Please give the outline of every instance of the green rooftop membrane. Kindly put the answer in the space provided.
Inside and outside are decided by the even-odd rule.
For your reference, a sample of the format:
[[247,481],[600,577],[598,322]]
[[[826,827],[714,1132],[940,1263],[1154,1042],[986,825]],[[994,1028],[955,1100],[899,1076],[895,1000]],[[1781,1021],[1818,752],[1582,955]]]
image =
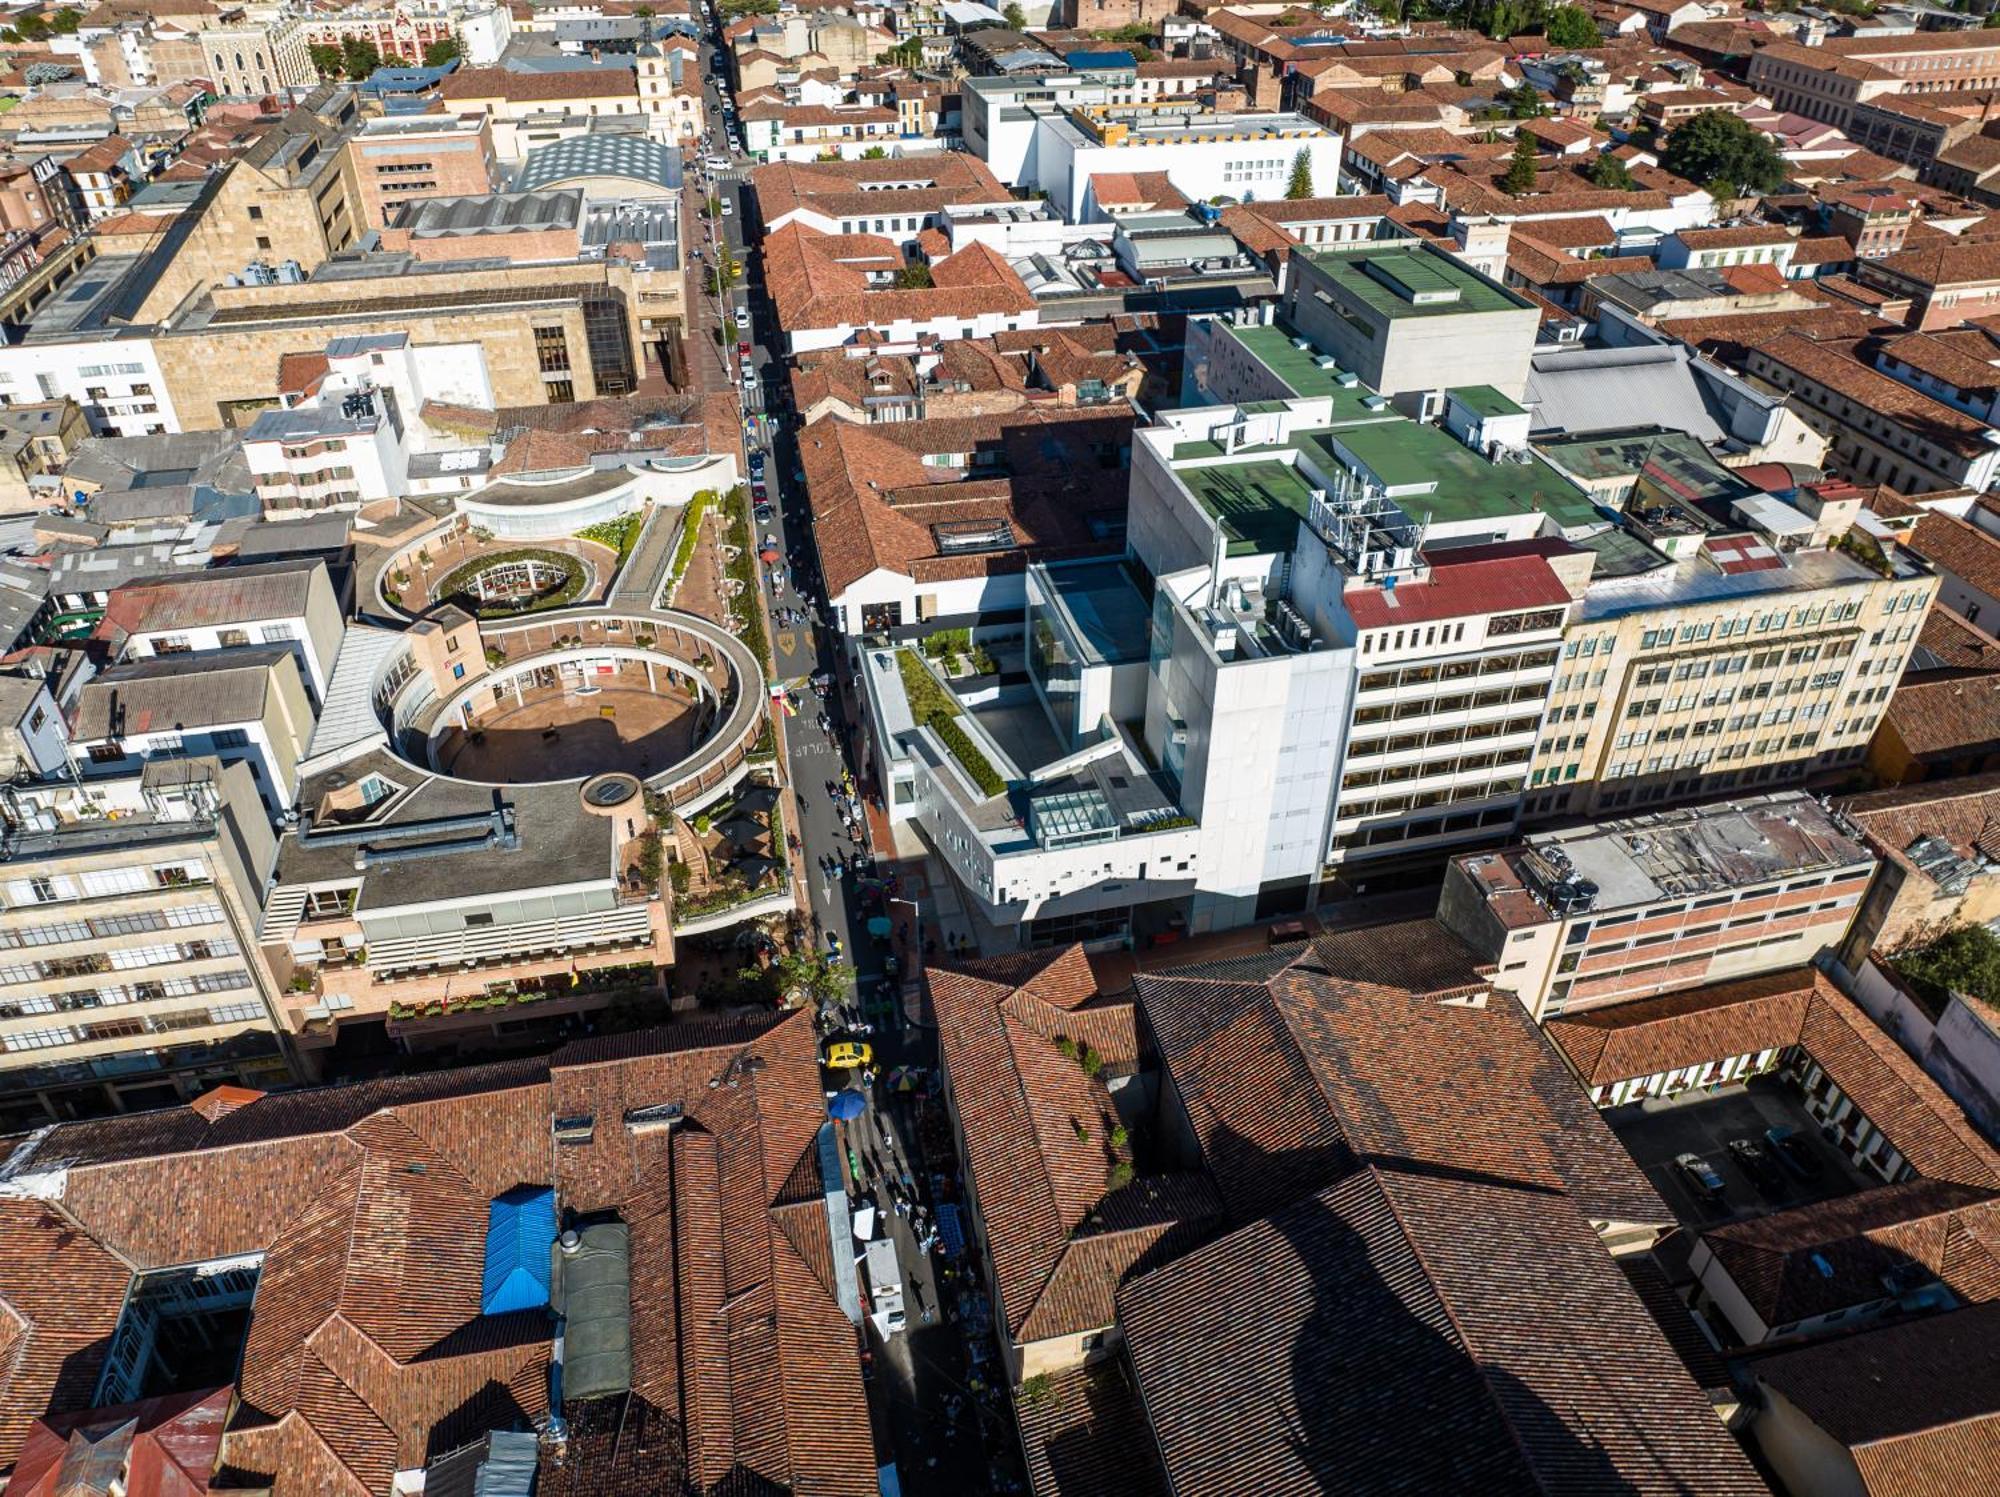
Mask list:
[[1432,483],[1430,492],[1409,494],[1397,500],[1406,510],[1426,514],[1433,523],[1459,523],[1540,511],[1564,528],[1594,525],[1601,519],[1588,496],[1537,456],[1525,465],[1490,461],[1439,428],[1406,420],[1311,434],[1304,438],[1322,464],[1340,464],[1332,444],[1338,443],[1392,491]]
[[1227,539],[1229,556],[1289,553],[1296,543],[1298,522],[1308,516],[1312,490],[1290,464],[1272,459],[1179,470],[1179,476],[1199,503],[1216,519]]
[[1395,411],[1385,404],[1372,408],[1366,402],[1378,398],[1364,383],[1342,384],[1340,367],[1323,367],[1318,361],[1325,356],[1319,348],[1298,349],[1293,341],[1297,335],[1284,326],[1227,327],[1227,331],[1297,397],[1331,397],[1333,425],[1397,419]]
[[1417,247],[1396,249],[1377,242],[1355,247],[1297,250],[1353,300],[1391,319],[1472,314],[1520,310],[1531,305],[1446,256]]
[[1486,418],[1524,414],[1526,408],[1489,384],[1454,388],[1449,393],[1473,413]]

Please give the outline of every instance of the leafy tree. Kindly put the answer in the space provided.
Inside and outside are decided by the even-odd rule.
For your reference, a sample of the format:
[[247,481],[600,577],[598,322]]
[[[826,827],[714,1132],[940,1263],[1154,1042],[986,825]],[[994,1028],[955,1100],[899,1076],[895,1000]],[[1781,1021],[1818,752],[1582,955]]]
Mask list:
[[343,39],[341,44],[342,70],[348,78],[357,81],[368,77],[381,66],[382,61],[378,49],[371,43],[359,37],[350,36]]
[[1639,189],[1639,185],[1623,160],[1607,152],[1598,156],[1590,171],[1590,178],[1594,185],[1601,188],[1630,191]]
[[896,273],[897,286],[901,289],[926,289],[932,287],[934,283],[929,265],[922,262],[914,262],[904,267]]
[[1285,196],[1292,201],[1314,197],[1314,186],[1308,149],[1302,147],[1295,155]]
[[1736,115],[1722,110],[1708,110],[1692,117],[1671,131],[1660,159],[1664,168],[1725,196],[1772,191],[1785,180],[1786,168],[1771,140]]
[[1547,111],[1540,95],[1530,83],[1524,81],[1514,89],[1500,95],[1505,104],[1507,116],[1514,119],[1527,119],[1544,117]]
[[708,270],[707,284],[710,294],[720,296],[736,285],[741,277],[741,266],[726,246],[718,246],[719,261]]
[[1948,992],[1963,992],[1988,1002],[2000,1002],[2000,939],[1984,924],[1958,926],[1923,948],[1901,952],[1893,962],[1900,974],[1921,986],[1928,986],[1939,998]]
[[880,146],[873,146],[862,152],[861,159],[867,160],[886,159],[888,154],[885,148]]
[[1026,14],[1020,4],[1011,2],[1002,9],[1002,16],[1008,29],[1017,32],[1024,32],[1027,28]]
[[913,37],[897,44],[877,57],[878,64],[914,70],[922,65],[923,52],[921,39]]
[[721,201],[719,197],[712,195],[706,199],[703,210],[706,217],[712,219],[719,217],[721,208]]
[[450,62],[462,58],[462,48],[456,37],[446,37],[432,42],[423,53],[423,64],[428,67],[440,67]]
[[12,28],[20,40],[31,41],[45,40],[51,33],[50,22],[38,14],[27,14],[19,17],[14,23]]
[[1532,139],[1524,134],[1517,134],[1513,154],[1507,171],[1501,180],[1501,189],[1511,195],[1518,196],[1532,191],[1537,182],[1538,172],[1536,147]]
[[767,973],[754,968],[744,968],[738,975],[748,982],[775,980],[779,996],[799,992],[812,1007],[844,997],[847,985],[845,969],[833,965],[815,950],[800,947],[779,957]]
[[778,0],[719,0],[719,8],[725,20],[733,20],[748,15],[760,15],[775,14],[778,9]]
[[342,50],[338,45],[330,43],[315,43],[308,46],[309,58],[317,74],[323,79],[340,76],[343,67]]
[[1599,47],[1603,39],[1595,22],[1587,11],[1577,5],[1562,5],[1550,12],[1545,27],[1545,37],[1550,47],[1565,50]]
[[83,18],[83,13],[76,8],[64,6],[53,13],[49,22],[51,33],[58,35],[72,35],[77,31]]

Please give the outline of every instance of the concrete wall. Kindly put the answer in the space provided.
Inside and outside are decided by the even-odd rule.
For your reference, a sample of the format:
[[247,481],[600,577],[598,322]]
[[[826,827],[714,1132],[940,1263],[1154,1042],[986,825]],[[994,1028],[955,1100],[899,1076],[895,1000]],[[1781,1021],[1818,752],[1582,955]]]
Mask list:
[[1753,1439],[1788,1491],[1819,1497],[1868,1497],[1866,1487],[1847,1448],[1824,1431],[1780,1393],[1766,1384],[1758,1383],[1765,1403],[1751,1429]]

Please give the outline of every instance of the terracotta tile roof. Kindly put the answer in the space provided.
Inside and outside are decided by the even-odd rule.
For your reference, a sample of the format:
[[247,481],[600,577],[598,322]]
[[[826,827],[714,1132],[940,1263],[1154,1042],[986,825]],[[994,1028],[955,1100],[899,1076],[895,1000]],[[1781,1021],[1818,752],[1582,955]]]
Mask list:
[[1897,1043],[1850,1000],[1822,980],[1807,1013],[1799,1042],[1875,1127],[1887,1137],[1918,1175],[2000,1190],[2000,1156],[1969,1123],[1962,1111]]
[[898,289],[891,285],[870,287],[869,275],[896,273],[904,264],[902,253],[891,241],[872,235],[828,235],[795,222],[767,235],[763,243],[766,283],[783,327],[801,329],[887,327],[899,321],[926,323],[941,317],[970,319],[989,314],[1023,314],[1036,308],[1035,299],[1009,265],[989,245],[979,242],[931,265],[932,288]]
[[1827,1434],[1850,1449],[1864,1489],[1874,1497],[1941,1497],[1964,1491],[1967,1473],[2000,1465],[2000,1303],[1988,1303],[1898,1323],[1757,1360],[1750,1369],[1756,1381],[1779,1394]]
[[979,157],[959,151],[930,156],[817,163],[781,163],[755,168],[750,178],[766,228],[782,228],[789,214],[805,209],[835,218],[883,214],[935,214],[948,205],[1007,202],[1013,196]]
[[1036,1497],[1169,1497],[1157,1449],[1133,1378],[1121,1360],[1108,1360],[1051,1374],[1046,1394],[1034,1400],[1016,1398],[1019,1431],[1028,1466],[1029,1487]]
[[500,98],[512,102],[545,102],[637,98],[637,73],[623,67],[602,67],[543,72],[522,72],[502,67],[460,68],[447,75],[440,87],[440,97],[449,102]]
[[1989,597],[2000,598],[2000,540],[1955,516],[1934,510],[1927,512],[1901,544],[1939,569]]
[[1172,184],[1166,172],[1119,173],[1115,172],[1098,172],[1091,175],[1092,188],[1100,206],[1148,205],[1161,209],[1185,209],[1189,200]]
[[[1122,510],[1123,469],[1108,465],[1110,453],[1127,445],[1133,416],[1126,405],[1069,409],[1048,401],[1001,415],[873,424],[819,423],[801,433],[800,447],[823,574],[833,597],[880,567],[923,581],[1021,570],[1029,558],[1103,554],[1108,544],[1092,532],[1090,520]],[[949,555],[942,549],[936,526],[1004,521],[1012,530],[1015,548]],[[924,455],[984,453],[998,456],[1000,477],[944,477],[954,471],[925,465]]]
[[[1174,1490],[1306,1497],[1336,1490],[1360,1495],[1574,1491],[1762,1493],[1763,1485],[1680,1365],[1571,1199],[1486,1176],[1471,1162],[1421,1175],[1367,1168],[1135,1281],[1120,1294],[1120,1320]],[[1412,1410],[1421,1408],[1423,1438],[1412,1438]]]
[[1554,1017],[1546,1023],[1546,1032],[1590,1088],[1718,1059],[1796,1044],[1811,997],[1821,979],[1811,967],[1800,967]]
[[[634,1302],[668,1309],[633,1319],[634,1397],[613,1425],[576,1406],[568,1464],[542,1474],[549,1497],[651,1497],[697,1472],[708,1490],[730,1473],[765,1490],[871,1497],[876,1465],[852,1326],[836,1302],[814,1142],[825,1117],[814,1035],[804,1014],[774,1023],[692,1023],[581,1042],[545,1059],[263,1097],[209,1119],[187,1108],[58,1127],[12,1151],[13,1179],[62,1178],[63,1207],[0,1201],[0,1297],[30,1332],[40,1323],[45,1282],[61,1288],[72,1340],[50,1343],[51,1366],[14,1356],[14,1390],[33,1405],[4,1426],[18,1431],[50,1401],[48,1378],[65,1363],[87,1398],[96,1364],[77,1352],[109,1336],[131,1271],[109,1246],[140,1268],[265,1253],[224,1463],[236,1485],[270,1486],[275,1497],[381,1496],[395,1473],[491,1428],[546,1409],[550,1339],[545,1315],[479,1315],[487,1202],[516,1184],[554,1184],[566,1209],[616,1211],[633,1229]],[[635,1134],[624,1123],[634,1109],[682,1100],[685,1129]],[[553,1116],[593,1115],[593,1140],[549,1152]]]
[[[1840,810],[1858,829],[1874,854],[1899,866],[1907,877],[1929,880],[1910,859],[1908,849],[1922,837],[1940,837],[1965,858],[1982,854],[2000,861],[2000,772],[1912,784],[1850,797],[1837,803]],[[1933,608],[1933,621],[1941,611]]]
[[590,464],[591,446],[574,437],[556,432],[531,428],[508,443],[502,457],[492,465],[488,476],[496,478],[517,474],[537,474],[576,469]]
[[[1168,1231],[1219,1216],[1219,1204],[1202,1178],[1135,1181],[1115,1193],[1110,1186],[1114,1167],[1131,1164],[1130,1148],[1112,1143],[1121,1121],[1107,1084],[1116,1075],[1129,1075],[1138,1051],[1131,1003],[1086,1000],[1096,985],[1081,946],[1042,956],[1038,969],[1011,963],[925,973],[938,1018],[944,1068],[967,1153],[965,1161],[1008,1333],[1023,1342],[1103,1327],[1112,1321],[1112,1293],[1123,1274]],[[1093,1074],[1058,1047],[1063,1039],[1083,1047],[1109,1069]]]
[[1762,246],[1790,242],[1795,236],[1790,229],[1777,225],[1747,225],[1733,228],[1683,229],[1676,232],[1676,237],[1690,249],[1704,250]]
[[1386,219],[1394,205],[1385,195],[1277,200],[1234,205],[1222,209],[1221,223],[1248,248],[1258,254],[1276,253],[1282,261],[1300,240],[1291,225],[1303,223],[1325,223]]
[[132,1274],[132,1266],[78,1230],[74,1220],[61,1208],[38,1200],[0,1200],[0,1470],[11,1468],[24,1445],[32,1421],[46,1413],[69,1413],[90,1407],[105,1350],[118,1321]]
[[2000,682],[1989,672],[1903,683],[1894,691],[1882,727],[1918,758],[1948,759],[1961,756],[1978,761],[2000,748]]
[[1876,1302],[1885,1297],[1884,1274],[1916,1264],[1928,1270],[1964,1304],[2000,1299],[2000,1196],[1989,1190],[1945,1181],[1917,1179],[1713,1229],[1702,1238],[1761,1321],[1773,1327]]
[[1612,247],[1617,242],[1617,232],[1603,214],[1586,214],[1572,217],[1526,220],[1516,223],[1511,230],[1510,242],[1531,238],[1539,247],[1571,252],[1581,249],[1590,250]]
[[1933,290],[2000,280],[2000,240],[1984,239],[1968,243],[1957,240],[1903,251],[1871,263],[1872,267]]
[[1626,1253],[1614,1261],[1697,1386],[1707,1390],[1728,1388],[1731,1380],[1727,1365],[1696,1320],[1691,1308],[1680,1298],[1652,1253]]
[[1915,438],[1961,456],[1973,456],[1987,449],[1984,423],[1863,363],[1863,349],[1856,340],[1816,340],[1793,331],[1758,344],[1758,354],[1883,416]]
[[[1667,1209],[1641,1177],[1518,1004],[1495,999],[1473,1008],[1440,1000],[1485,991],[1469,952],[1434,921],[1413,921],[1319,936],[1269,982],[1210,980],[1172,970],[1138,974],[1134,985],[1211,1171],[1237,1221],[1265,1213],[1371,1161],[1409,1168],[1457,1168],[1572,1195],[1592,1220],[1667,1221]],[[1477,1106],[1464,1089],[1474,1074],[1482,1079]]]

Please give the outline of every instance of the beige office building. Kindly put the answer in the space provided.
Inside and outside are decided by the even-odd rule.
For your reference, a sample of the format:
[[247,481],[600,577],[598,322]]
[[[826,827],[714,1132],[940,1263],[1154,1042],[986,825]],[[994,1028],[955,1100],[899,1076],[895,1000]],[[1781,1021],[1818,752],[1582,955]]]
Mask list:
[[133,774],[81,781],[62,778],[0,790],[0,1125],[25,1126],[50,1119],[173,1104],[225,1081],[267,1085],[290,1075],[277,1033],[275,988],[254,936],[264,878],[276,846],[248,766],[199,758],[155,761]]

